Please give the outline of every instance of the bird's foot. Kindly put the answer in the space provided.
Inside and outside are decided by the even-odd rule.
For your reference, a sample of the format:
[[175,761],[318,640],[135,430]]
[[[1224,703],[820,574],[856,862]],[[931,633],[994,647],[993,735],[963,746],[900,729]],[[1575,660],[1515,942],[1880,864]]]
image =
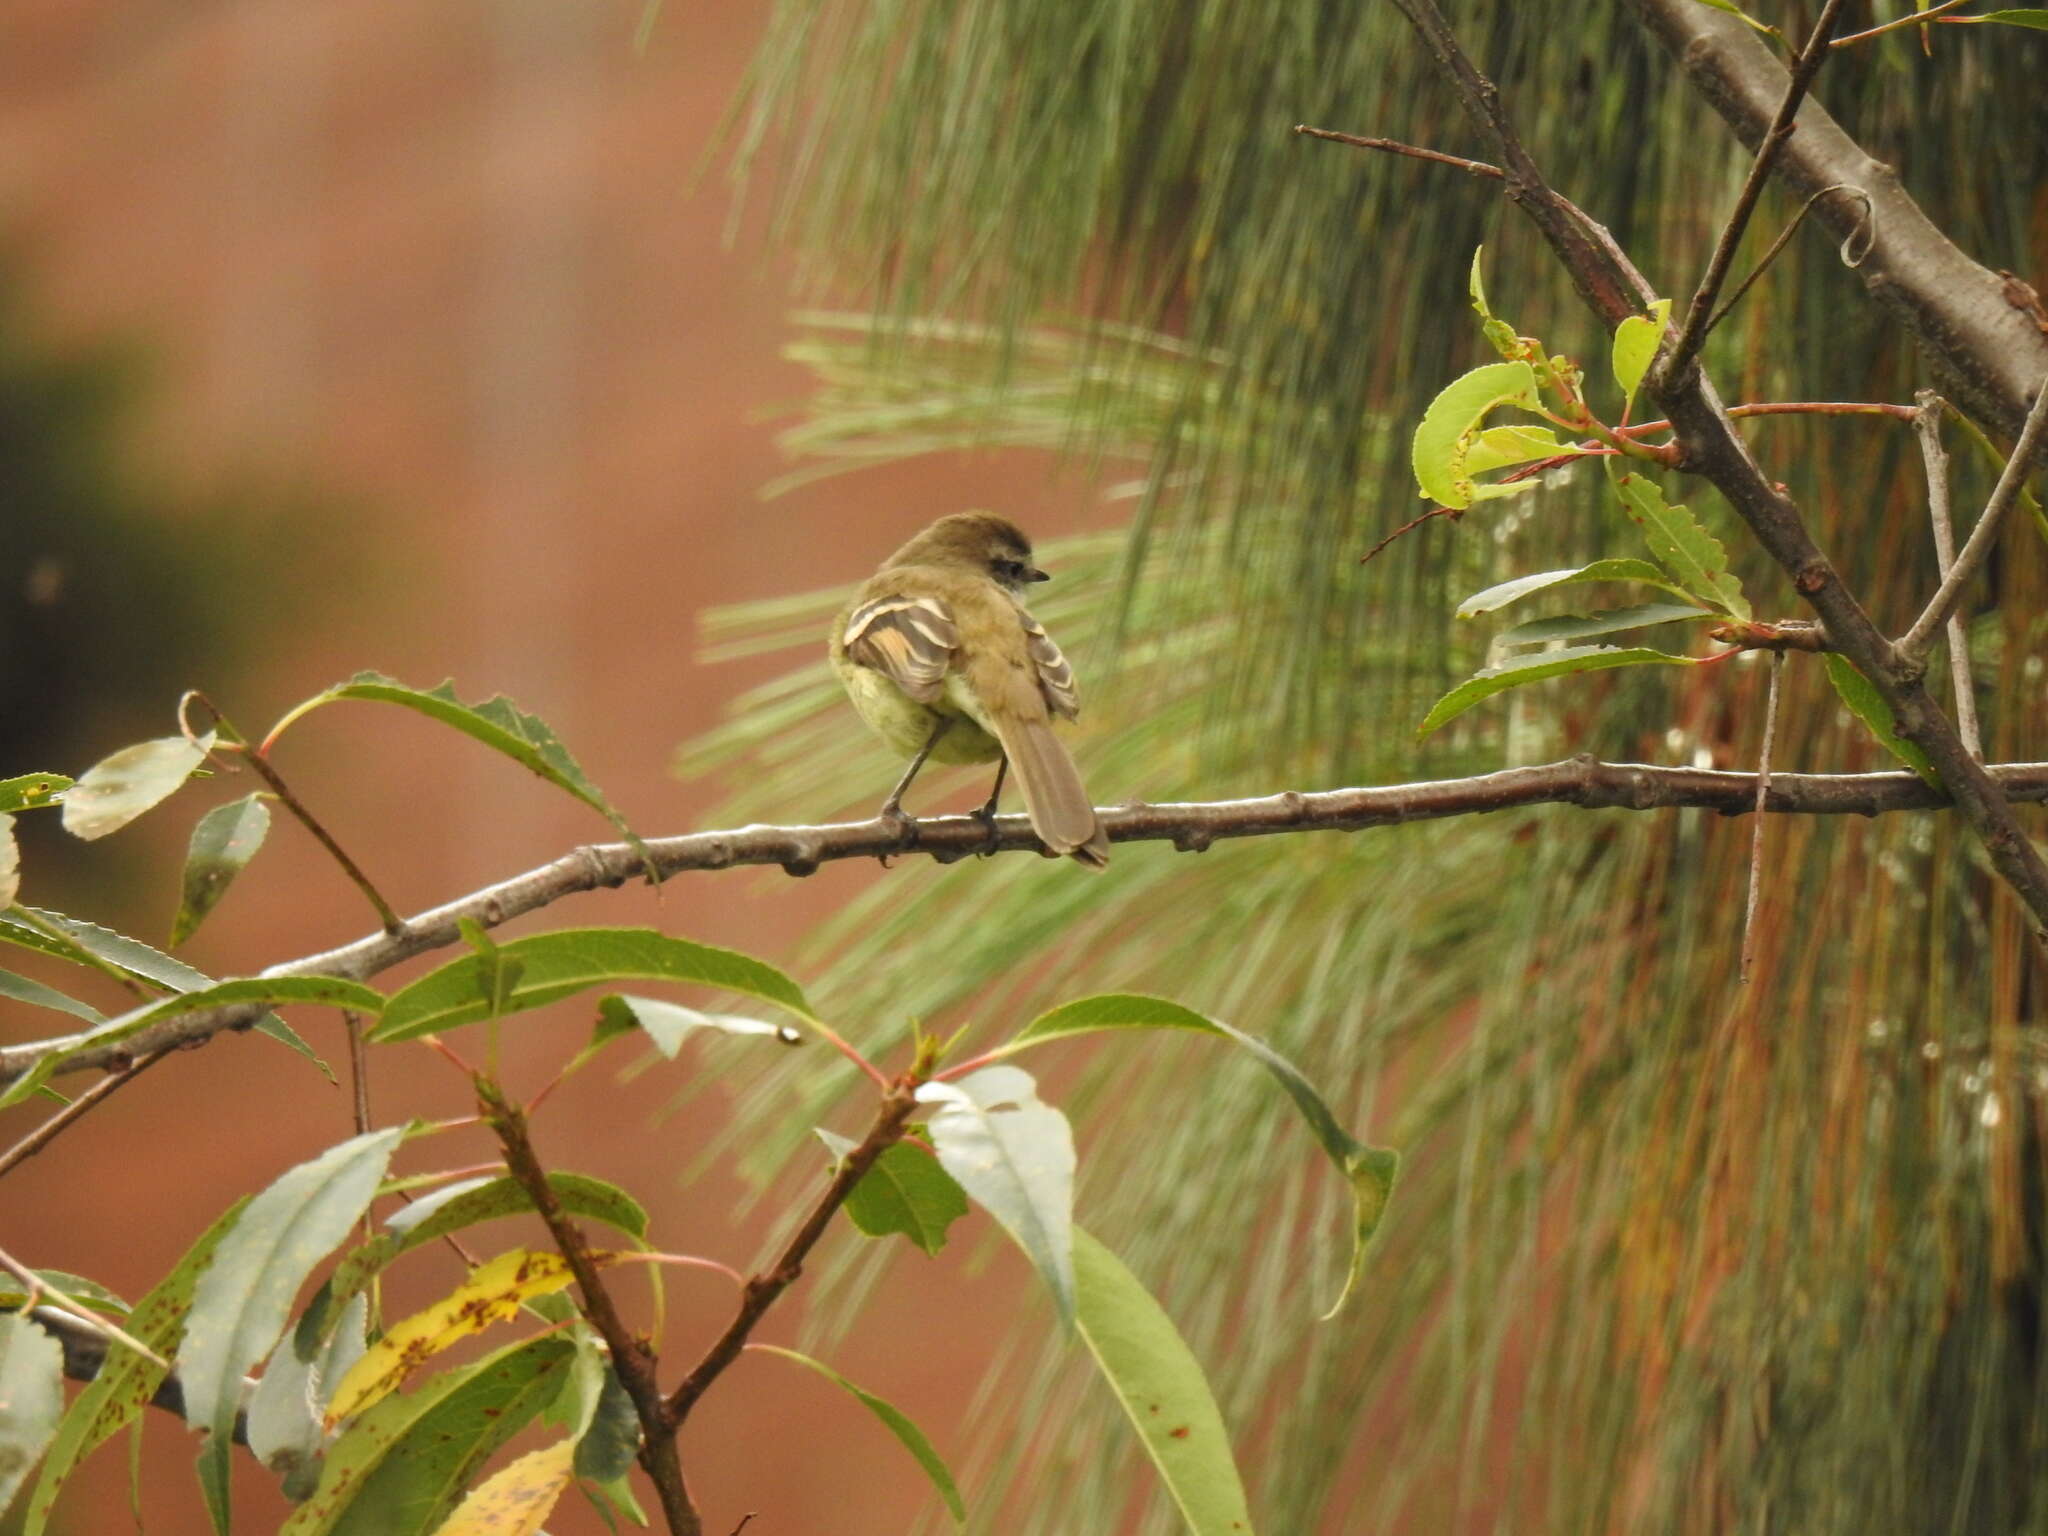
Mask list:
[[977,857],[988,858],[1000,850],[1000,835],[994,803],[984,805],[969,813],[970,817],[984,825],[986,836],[984,846],[978,852]]
[[903,841],[902,849],[878,855],[878,860],[884,868],[891,867],[897,852],[907,851],[916,847],[919,841],[919,825],[917,820],[901,809],[900,804],[892,801],[884,804],[878,813],[877,819],[887,824],[895,835]]

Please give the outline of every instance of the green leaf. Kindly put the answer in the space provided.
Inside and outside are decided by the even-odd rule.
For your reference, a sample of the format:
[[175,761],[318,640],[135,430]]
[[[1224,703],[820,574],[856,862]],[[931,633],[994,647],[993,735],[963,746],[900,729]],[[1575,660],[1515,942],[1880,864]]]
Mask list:
[[1588,646],[1520,655],[1479,672],[1444,695],[1432,707],[1417,731],[1423,737],[1488,697],[1523,684],[1575,673],[1639,665],[1694,665],[1694,659],[1644,647],[1616,647]]
[[615,1369],[605,1366],[602,1383],[588,1423],[580,1432],[574,1456],[575,1475],[601,1483],[615,1482],[630,1470],[638,1455],[643,1433],[636,1408]]
[[1195,1536],[1251,1536],[1251,1515],[1222,1418],[1200,1365],[1163,1309],[1113,1253],[1078,1226],[1073,1232],[1080,1333]]
[[502,695],[468,706],[457,699],[452,678],[432,690],[417,690],[375,671],[365,671],[290,710],[271,730],[265,749],[292,723],[314,709],[341,700],[381,701],[408,708],[456,729],[518,763],[597,810],[645,856],[644,844],[596,787],[546,723]]
[[1961,23],[1994,23],[2039,30],[2048,30],[2048,9],[2034,8],[2012,8],[1966,16],[1947,16],[1944,20]]
[[[382,1005],[382,996],[363,984],[334,977],[302,976],[235,978],[143,1005],[77,1036],[72,1049],[44,1057],[32,1074],[17,1080],[0,1095],[0,1108],[22,1099],[31,1080],[46,1081],[75,1051],[115,1044],[165,1020],[216,1007],[273,1003],[315,1003],[375,1013]],[[303,1041],[279,1024],[289,1043],[311,1056]]]
[[74,781],[63,775],[51,773],[33,773],[0,780],[0,814],[46,807],[58,803],[60,796],[73,785]]
[[[126,1316],[132,1309],[126,1302],[98,1282],[59,1269],[38,1267],[31,1271],[49,1289],[61,1293],[65,1299],[114,1318]],[[0,1310],[19,1310],[28,1299],[28,1289],[17,1277],[9,1273],[0,1276]]]
[[[697,944],[642,928],[596,928],[558,931],[522,937],[499,946],[501,955],[519,960],[525,968],[503,1003],[505,1013],[540,1007],[596,985],[631,980],[663,980],[697,983],[770,1000],[807,1019],[815,1017],[797,984],[773,966],[734,951]],[[480,990],[474,958],[466,958],[437,969],[394,994],[368,1038],[381,1042],[405,1040],[487,1018],[491,1000]]]
[[351,1369],[364,1352],[368,1297],[358,1296],[348,1305],[327,1344],[307,1359],[298,1354],[293,1333],[284,1334],[273,1350],[247,1406],[246,1428],[249,1449],[262,1464],[281,1479],[285,1497],[300,1503],[316,1489],[325,1441],[321,1410],[328,1389]]
[[174,920],[170,943],[173,948],[187,940],[226,892],[229,885],[262,846],[272,817],[265,796],[258,792],[209,810],[194,827],[183,873],[181,904]]
[[[967,1194],[928,1149],[899,1142],[885,1149],[849,1194],[844,1207],[857,1229],[870,1238],[900,1233],[930,1256],[942,1249],[950,1224],[968,1212]],[[816,1133],[833,1153],[836,1165],[855,1144],[819,1127]]]
[[317,1491],[280,1527],[280,1536],[388,1536],[395,1532],[429,1532],[459,1501],[467,1485],[489,1457],[558,1397],[576,1351],[572,1340],[561,1333],[510,1344],[473,1365],[432,1376],[410,1392],[390,1395],[366,1410],[328,1449]]
[[1069,1002],[1038,1017],[1001,1049],[1008,1054],[1047,1042],[1105,1030],[1166,1029],[1222,1036],[1252,1055],[1286,1090],[1313,1135],[1352,1189],[1354,1206],[1354,1241],[1345,1285],[1325,1318],[1336,1315],[1349,1297],[1362,1271],[1364,1253],[1379,1225],[1398,1167],[1398,1153],[1359,1142],[1344,1128],[1321,1095],[1293,1063],[1257,1037],[1170,1000],[1139,994],[1107,994]]
[[89,1023],[100,1023],[104,1017],[97,1009],[37,982],[6,971],[0,971],[0,997],[65,1013]]
[[1482,365],[1448,384],[1434,399],[1414,432],[1411,457],[1421,495],[1447,507],[1460,510],[1471,505],[1479,493],[1467,462],[1485,416],[1501,404],[1535,406],[1535,373],[1527,362],[1515,361]]
[[743,1016],[705,1012],[670,1002],[624,994],[611,994],[599,1000],[599,1020],[591,1042],[592,1049],[617,1036],[638,1029],[644,1031],[665,1058],[675,1059],[689,1035],[706,1028],[730,1035],[769,1038],[787,1045],[801,1045],[805,1038],[794,1026],[773,1024]]
[[1657,484],[1639,474],[1614,472],[1610,459],[1610,475],[1630,518],[1638,525],[1654,558],[1659,562],[1687,594],[1706,605],[1740,618],[1749,619],[1752,610],[1737,580],[1728,570],[1726,553],[1721,544],[1697,522],[1683,505],[1668,504]]
[[301,1036],[274,1013],[267,1013],[250,1026],[253,1032],[276,1040],[312,1063],[327,1079],[330,1084],[338,1084],[338,1079],[332,1068],[323,1060]]
[[127,747],[98,762],[64,794],[61,822],[65,829],[81,839],[94,840],[118,830],[171,795],[183,785],[211,749],[215,736],[210,732],[194,741],[181,737],[162,738]]
[[10,1505],[54,1437],[64,1410],[63,1355],[60,1341],[21,1312],[0,1313],[0,1512]]
[[754,1351],[776,1355],[802,1364],[841,1387],[869,1409],[914,1457],[942,1497],[958,1529],[965,1529],[967,1516],[964,1502],[944,1461],[915,1422],[889,1402],[869,1392],[819,1360],[793,1350],[774,1345],[757,1343],[747,1346]]
[[[1573,446],[1546,428],[1526,425],[1508,425],[1485,429],[1476,435],[1466,455],[1464,468],[1469,475],[1556,457],[1569,452]],[[1497,486],[1482,486],[1477,489],[1500,491],[1513,488]]]
[[[407,1252],[482,1222],[531,1211],[531,1197],[518,1181],[506,1175],[449,1185],[391,1215],[383,1233],[351,1250],[337,1266],[295,1330],[296,1347],[302,1358],[315,1352],[330,1333],[338,1310],[358,1295],[388,1265]],[[548,1183],[566,1212],[601,1222],[643,1243],[649,1222],[644,1208],[622,1189],[603,1180],[570,1172],[549,1172]]]
[[294,1296],[311,1269],[340,1243],[367,1207],[404,1132],[400,1127],[357,1136],[286,1172],[253,1199],[220,1244],[195,1293],[178,1364],[187,1424],[210,1432],[218,1444],[229,1440],[245,1375],[267,1356],[283,1331]]
[[513,989],[524,970],[524,962],[515,957],[507,957],[485,927],[473,918],[463,917],[457,922],[461,936],[476,954],[469,964],[475,969],[477,990],[484,1000],[487,1018],[497,1018],[507,1012]]
[[1498,644],[1514,646],[1581,640],[1607,634],[1683,620],[1710,619],[1720,617],[1689,603],[1658,602],[1596,612],[1589,615],[1564,615],[1525,622],[1501,633],[1497,638]]
[[[111,1350],[98,1376],[76,1397],[57,1429],[23,1520],[22,1536],[42,1536],[56,1502],[72,1472],[88,1454],[139,1415],[163,1381],[165,1369],[130,1349]],[[176,1353],[197,1278],[210,1262],[218,1244],[238,1220],[248,1201],[237,1201],[195,1241],[165,1278],[139,1300],[124,1325],[127,1332],[165,1358]]]
[[1612,338],[1611,359],[1613,371],[1625,396],[1631,403],[1662,343],[1671,307],[1670,299],[1660,299],[1651,305],[1649,316],[1628,316],[1618,324]]
[[1515,578],[1488,588],[1465,599],[1456,610],[1458,618],[1470,618],[1504,607],[1522,598],[1558,585],[1591,582],[1634,582],[1647,584],[1680,596],[1688,595],[1669,582],[1661,568],[1646,561],[1631,559],[1602,559],[1581,567],[1542,572]]
[[917,1100],[935,1107],[928,1128],[941,1165],[979,1205],[990,1212],[1024,1251],[1050,1288],[1063,1326],[1074,1321],[1074,1281],[1070,1246],[1075,1158],[1071,1129],[1063,1114],[1039,1100],[1033,1078],[1019,1067],[988,1066],[954,1083],[928,1082],[916,1089]]
[[[45,909],[25,907],[18,913],[0,912],[0,940],[97,969],[104,964],[172,991],[185,992],[211,985],[211,977],[139,941],[94,924]],[[54,930],[56,937],[43,929]]]
[[1922,750],[1914,743],[1898,734],[1894,715],[1888,703],[1863,674],[1846,658],[1834,652],[1825,652],[1822,657],[1827,676],[1841,700],[1866,727],[1877,742],[1931,786],[1941,788],[1941,780]]

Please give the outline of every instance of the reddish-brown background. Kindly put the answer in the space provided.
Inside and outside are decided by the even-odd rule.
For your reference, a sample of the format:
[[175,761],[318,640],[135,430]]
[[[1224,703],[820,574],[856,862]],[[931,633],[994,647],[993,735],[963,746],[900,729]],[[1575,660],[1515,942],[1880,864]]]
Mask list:
[[[668,753],[774,663],[706,668],[695,660],[695,615],[709,604],[853,580],[923,518],[989,503],[1048,533],[1088,520],[1086,496],[1030,463],[969,458],[841,480],[764,504],[754,492],[783,467],[765,409],[800,396],[806,379],[779,356],[791,269],[754,222],[727,245],[732,199],[720,174],[692,181],[762,28],[765,2],[667,6],[636,56],[639,0],[501,0],[490,5],[14,0],[0,15],[0,227],[19,254],[46,340],[138,342],[154,364],[129,468],[172,506],[223,487],[288,487],[258,529],[279,577],[224,607],[217,622],[262,636],[240,676],[192,678],[251,728],[297,698],[365,666],[426,686],[452,674],[467,698],[504,690],[554,725],[598,783],[648,831],[697,827],[712,790],[669,777]],[[228,1201],[347,1131],[347,1099],[268,1041],[234,1039],[166,1064],[0,1187],[0,1246],[139,1292]],[[284,764],[404,910],[531,865],[603,830],[581,807],[412,717],[355,705],[307,722]],[[756,1508],[755,1535],[901,1533],[930,1496],[895,1444],[829,1387],[776,1362],[746,1361],[718,1389],[685,1438],[694,1485],[714,1531]],[[761,1216],[735,1226],[736,1178],[679,1179],[725,1102],[716,1090],[657,1123],[675,1080],[651,1073],[622,1088],[601,1070],[572,1083],[539,1126],[552,1161],[627,1182],[653,1206],[658,1241],[746,1263],[759,1252]],[[911,1267],[836,1362],[928,1423],[948,1453],[1025,1426],[960,1418],[991,1337],[1016,1300],[1014,1265],[978,1269],[950,1258]],[[349,939],[369,927],[359,902],[296,828],[280,823],[259,863],[188,950],[195,965],[230,973]],[[740,872],[578,900],[551,921],[638,923],[784,958],[805,924],[876,875],[839,865],[802,884]],[[164,812],[107,844],[67,848],[66,889],[100,883],[98,918],[160,936],[189,815]],[[197,1443],[163,1415],[150,1424],[148,1530],[161,1536],[206,1529],[188,1469]],[[110,1448],[83,1475],[65,1530],[127,1529],[122,1453]],[[379,1117],[457,1111],[460,1083],[419,1060],[378,1081]],[[670,1339],[703,1338],[730,1306],[718,1281],[677,1280]],[[247,1529],[271,1529],[283,1510],[266,1477],[246,1466],[237,1482]],[[0,1003],[0,1039],[47,1033],[47,1019]],[[524,1045],[515,1069],[534,1079],[562,1042]],[[124,745],[134,722],[108,719],[91,751]],[[587,1510],[563,1507],[551,1530],[596,1529]],[[338,1057],[335,1026],[310,1017],[316,1046]],[[341,509],[309,526],[308,503]]]

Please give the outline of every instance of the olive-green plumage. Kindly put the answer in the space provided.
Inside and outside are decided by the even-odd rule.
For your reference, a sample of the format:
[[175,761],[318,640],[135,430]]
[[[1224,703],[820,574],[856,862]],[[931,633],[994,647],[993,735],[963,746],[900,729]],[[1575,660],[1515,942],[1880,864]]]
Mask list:
[[989,512],[966,512],[942,517],[888,558],[832,626],[831,661],[861,718],[912,765],[883,808],[890,815],[924,759],[960,763],[1002,761],[1017,774],[1032,825],[1047,846],[1095,870],[1107,863],[1107,839],[1072,760],[1052,730],[1052,717],[1076,718],[1079,697],[1066,659],[1020,601],[1024,584],[1048,578],[1031,564],[1031,543],[1014,524]]

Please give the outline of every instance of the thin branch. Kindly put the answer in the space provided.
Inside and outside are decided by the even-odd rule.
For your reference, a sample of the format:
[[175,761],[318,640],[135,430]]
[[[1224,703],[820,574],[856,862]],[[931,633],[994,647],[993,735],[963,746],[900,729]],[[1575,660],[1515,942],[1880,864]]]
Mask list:
[[4,1176],[25,1160],[41,1152],[61,1133],[167,1054],[165,1048],[136,1057],[125,1069],[115,1070],[70,1101],[0,1155],[0,1178]]
[[1351,146],[1381,151],[1458,168],[1474,175],[1504,180],[1507,174],[1501,167],[1485,162],[1464,158],[1386,138],[1360,136],[1298,123],[1293,130],[1296,134]]
[[1827,46],[1837,24],[1843,0],[1826,0],[1815,27],[1793,68],[1787,89],[1770,127],[1759,146],[1747,176],[1688,309],[1684,325],[1660,370],[1663,381],[1674,382],[1683,378],[1692,365],[1703,342],[1716,301],[1781,145],[1793,133],[1799,108],[1828,51]]
[[2048,377],[2038,387],[2023,430],[1975,527],[1923,613],[1897,644],[1900,655],[1913,663],[1925,658],[1934,634],[1957,609],[1962,592],[1987,560],[2004,517],[2025,482],[2048,427]]
[[1972,0],[1941,0],[1938,4],[1862,31],[1835,39],[1828,45],[1833,49],[1845,48],[1893,31],[1926,23]]
[[[1347,832],[1552,803],[1637,812],[1685,807],[1736,816],[1753,810],[1755,775],[1737,772],[1605,762],[1583,756],[1465,778],[1213,801],[1100,807],[1096,812],[1112,842],[1165,841],[1183,852],[1201,852],[1219,840],[1313,832]],[[1048,854],[1023,814],[997,816],[994,827],[972,815],[919,818],[913,830],[885,820],[793,826],[759,825],[651,840],[645,847],[661,875],[770,864],[806,876],[828,862],[916,853],[945,864],[985,853]],[[645,872],[640,851],[625,843],[591,845],[407,919],[403,933],[375,933],[347,945],[268,967],[263,976],[331,975],[363,981],[409,959],[460,942],[458,921],[469,917],[490,928],[578,893],[622,885]],[[0,1086],[19,1077],[49,1054],[65,1056],[60,1072],[115,1069],[141,1053],[194,1044],[255,1021],[262,1005],[237,1005],[182,1014],[115,1043],[94,1046],[90,1031],[0,1048]],[[1955,802],[1908,771],[1895,773],[1774,775],[1767,810],[1775,814],[1867,815],[1945,808]],[[2007,798],[2048,802],[2048,763],[2014,763],[1976,769]]]
[[[1949,457],[1941,440],[1941,422],[1946,406],[1932,390],[1918,392],[1919,406],[1915,426],[1925,465],[1933,535],[1940,574],[1945,580],[1954,566],[1955,554],[1948,472]],[[1966,751],[1981,762],[1983,753],[1965,621],[1959,611],[1950,614],[1945,626],[1958,731]]]
[[372,1128],[367,1056],[360,1015],[352,1010],[342,1010],[346,1031],[351,1082],[353,1133],[360,1137]]
[[1380,540],[1359,559],[1360,565],[1368,563],[1396,541],[1429,520],[1441,517],[1456,522],[1463,518],[1464,509],[1435,506],[1401,525]]
[[[1960,249],[1907,192],[1898,175],[1842,129],[1818,99],[1808,99],[1800,113],[1798,130],[1780,149],[1772,171],[1793,198],[1804,198],[1833,183],[1852,182],[1870,193],[1876,216],[1865,221],[1861,209],[1842,199],[1824,199],[1814,214],[1838,238],[1847,238],[1859,222],[1867,222],[1875,238],[1855,274],[1869,298],[1914,340],[1946,395],[1970,416],[2009,437],[2018,435],[2034,388],[2048,362],[2048,337],[2008,299],[1998,274]],[[1694,0],[1626,0],[1646,30],[1659,40],[1702,98],[1752,150],[1760,144],[1782,100],[1788,79],[1785,63],[1754,36],[1745,20]]]
[[[1756,916],[1760,900],[1764,849],[1767,818],[1759,813],[1754,817],[1749,875],[1739,967],[1739,981],[1746,986],[1751,977],[1756,939]],[[1773,653],[1771,660],[1762,740],[1758,760],[1756,802],[1759,812],[1768,798],[1784,656],[1783,650]]]
[[[1844,183],[1838,183],[1821,189],[1810,196],[1728,298],[1705,323],[1701,333],[1702,340],[1729,315],[1782,251],[1820,198],[1836,192],[1847,192],[1859,199],[1864,209],[1864,220],[1842,243],[1841,256],[1845,265],[1855,267],[1868,251],[1870,240],[1869,222],[1874,216],[1874,204],[1869,194],[1861,188]],[[1856,245],[1861,236],[1862,246]]]
[[1713,640],[1747,650],[1765,650],[1780,654],[1793,650],[1820,655],[1834,649],[1820,625],[1811,621],[1794,620],[1766,621],[1731,619],[1710,627],[1708,634]]
[[641,1464],[656,1487],[672,1536],[701,1536],[702,1523],[688,1493],[672,1428],[666,1420],[654,1353],[646,1340],[627,1329],[603,1281],[599,1267],[580,1228],[563,1208],[532,1145],[524,1114],[490,1080],[479,1077],[476,1084],[480,1109],[504,1150],[507,1169],[528,1195],[582,1292],[582,1311],[607,1344],[618,1379],[633,1402],[642,1429]]
[[168,1372],[171,1364],[146,1345],[36,1274],[33,1270],[4,1250],[0,1250],[0,1269],[15,1276],[28,1290],[24,1310],[49,1310],[68,1318],[75,1324],[131,1351]]
[[234,749],[258,775],[294,816],[317,840],[373,907],[388,933],[402,930],[403,921],[359,867],[324,826],[293,793],[274,767],[261,752],[244,744],[237,744]]
[[[1887,402],[1811,402],[1791,401],[1750,403],[1726,407],[1726,414],[1733,419],[1794,415],[1845,416],[1878,415],[1909,423],[1918,420],[1917,407]],[[1629,437],[1673,429],[1669,419],[1630,425],[1617,429],[1619,435]]]
[[864,1139],[845,1155],[813,1207],[770,1268],[748,1279],[735,1317],[666,1400],[665,1421],[672,1429],[680,1427],[706,1390],[738,1356],[754,1327],[802,1272],[803,1263],[850,1192],[882,1152],[902,1138],[905,1125],[916,1106],[912,1084],[907,1079],[894,1084],[884,1098]]
[[[1891,710],[1899,732],[1922,749],[1999,874],[2023,901],[2033,918],[2037,940],[2048,947],[2048,864],[2015,818],[1999,780],[1965,751],[1955,729],[1923,687],[1924,662],[1900,654],[1873,622],[1813,538],[1790,495],[1764,475],[1699,368],[1653,370],[1647,388],[1669,418],[1684,453],[1683,467],[1712,482],[1817,613],[1832,643],[1872,683]],[[1507,194],[1536,224],[1587,306],[1611,329],[1637,311],[1629,295],[1641,290],[1641,279],[1612,240],[1588,239],[1588,224],[1544,181],[1501,106],[1498,89],[1474,68],[1433,0],[1396,0],[1470,117],[1493,141],[1509,171]],[[1886,227],[1890,241],[1919,211],[1890,197]],[[1816,109],[1818,127],[1839,136],[1839,131]],[[1655,9],[1655,0],[1634,0],[1640,9]],[[1689,12],[1712,12],[1690,3]]]

